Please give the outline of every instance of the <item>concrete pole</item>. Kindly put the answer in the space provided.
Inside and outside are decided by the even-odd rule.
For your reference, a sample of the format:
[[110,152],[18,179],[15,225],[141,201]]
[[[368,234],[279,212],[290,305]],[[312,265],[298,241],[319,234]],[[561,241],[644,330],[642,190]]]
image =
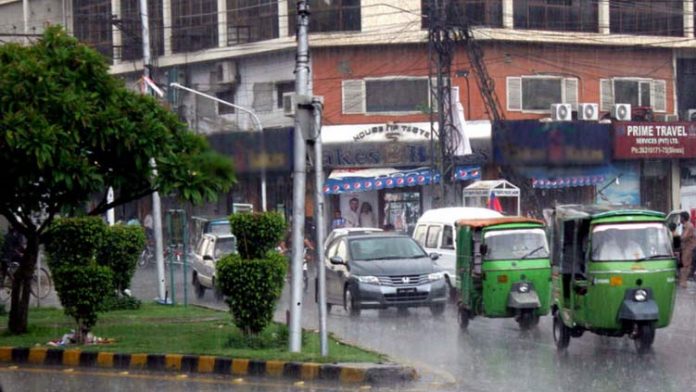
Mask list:
[[598,14],[599,34],[610,34],[610,7],[609,0],[598,0]]
[[[307,125],[303,120],[307,117],[296,113],[294,127],[294,159],[293,182],[293,209],[292,232],[291,293],[289,336],[289,352],[301,352],[301,347],[302,273],[303,256],[304,244],[304,233],[306,178],[306,142],[303,135]],[[301,95],[306,95],[308,90],[309,68],[308,28],[309,20],[309,7],[305,0],[297,0],[297,51],[295,75],[295,93]],[[316,244],[318,248],[323,244]]]
[[[159,194],[156,190],[152,195],[152,203],[153,227],[155,239],[155,253],[157,270],[158,288],[158,301],[162,303],[167,303],[165,284],[165,277],[163,253],[162,221],[161,208],[161,202]],[[142,30],[143,64],[144,65],[143,72],[144,77],[150,78],[151,55],[150,48],[149,24],[147,0],[139,0]],[[155,160],[151,157],[150,164],[153,170],[153,177],[157,177],[157,169]],[[147,86],[144,80],[142,85]]]
[[514,29],[514,20],[513,15],[514,11],[513,0],[503,0],[502,5],[502,10],[503,16],[502,14],[503,27],[509,29]]
[[321,117],[321,108],[315,106],[314,112],[315,120],[315,126],[318,132],[314,145],[315,193],[316,246],[316,264],[318,275],[318,307],[320,339],[320,350],[322,356],[328,356],[327,314],[326,295],[326,283],[324,261],[324,246],[326,225],[324,220],[325,214],[325,209],[323,187],[324,185],[322,144],[320,131]]
[[[112,35],[112,40],[114,48],[113,64],[118,64],[122,62],[123,54],[123,38],[121,33],[121,29],[115,24],[111,25]],[[111,0],[112,15],[116,19],[121,20],[123,19],[121,3],[121,0]]]
[[29,0],[23,0],[22,4],[23,6],[23,25],[24,35],[29,34],[29,25],[30,11]]

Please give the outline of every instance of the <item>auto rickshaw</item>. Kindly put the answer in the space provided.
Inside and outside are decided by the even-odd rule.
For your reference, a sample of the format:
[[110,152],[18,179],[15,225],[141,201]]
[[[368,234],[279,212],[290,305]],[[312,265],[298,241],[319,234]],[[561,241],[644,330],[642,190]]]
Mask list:
[[665,215],[659,212],[637,209],[612,210],[611,207],[570,205],[555,207],[552,227],[553,301],[553,336],[558,350],[566,350],[572,337],[579,337],[586,331],[607,336],[628,336],[633,339],[638,352],[643,353],[649,350],[654,340],[656,328],[668,327],[672,316],[676,292],[676,263],[672,249],[671,237],[665,223]]
[[470,319],[480,315],[492,318],[515,318],[521,329],[526,330],[538,324],[539,317],[549,313],[550,305],[550,285],[551,271],[548,246],[543,221],[521,217],[503,217],[472,220],[461,220],[457,222],[457,271],[459,280],[459,322],[462,329],[466,329]]

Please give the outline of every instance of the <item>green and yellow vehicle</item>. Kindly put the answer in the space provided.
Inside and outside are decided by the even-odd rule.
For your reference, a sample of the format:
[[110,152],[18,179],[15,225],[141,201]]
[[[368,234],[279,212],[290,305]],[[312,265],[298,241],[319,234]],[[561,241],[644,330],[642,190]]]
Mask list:
[[553,336],[558,349],[563,350],[567,348],[571,337],[579,337],[586,331],[608,336],[620,336],[627,335],[632,338],[639,353],[647,352],[653,343],[656,329],[668,326],[672,316],[676,292],[676,262],[673,254],[671,236],[665,224],[665,215],[659,212],[636,209],[611,210],[611,207],[570,205],[556,207],[551,218],[553,279]]
[[549,313],[550,305],[550,290],[551,270],[548,245],[543,222],[533,219],[518,217],[497,218],[470,220],[461,220],[457,222],[457,270],[459,286],[459,324],[465,330],[468,326],[469,320],[478,315],[493,318],[515,318],[521,329],[529,329],[538,323],[539,317]]

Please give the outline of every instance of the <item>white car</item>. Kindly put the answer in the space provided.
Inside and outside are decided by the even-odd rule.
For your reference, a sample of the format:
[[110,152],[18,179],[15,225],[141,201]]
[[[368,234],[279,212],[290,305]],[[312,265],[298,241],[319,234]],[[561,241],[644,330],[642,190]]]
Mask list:
[[[215,289],[216,265],[217,261],[225,256],[236,252],[236,237],[231,234],[223,234],[219,235],[211,234],[204,234],[199,241],[193,253],[193,260],[192,283],[195,289],[196,296],[201,299],[205,294],[206,289]],[[215,290],[216,298],[222,299],[222,294]]]
[[379,232],[383,232],[383,230],[379,228],[359,228],[339,228],[335,229],[329,234],[325,240],[324,244],[324,249],[325,251],[329,244],[333,242],[337,238],[343,236],[348,235],[369,234]]

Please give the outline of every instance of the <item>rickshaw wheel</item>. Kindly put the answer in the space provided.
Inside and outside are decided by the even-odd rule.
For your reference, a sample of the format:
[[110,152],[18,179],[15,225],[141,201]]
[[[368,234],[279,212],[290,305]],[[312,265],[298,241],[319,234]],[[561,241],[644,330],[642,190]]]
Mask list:
[[468,327],[470,317],[470,313],[469,310],[461,306],[460,305],[458,312],[458,319],[460,326],[461,330],[466,330]]
[[570,328],[567,327],[560,318],[560,312],[557,312],[553,319],[553,336],[556,346],[559,351],[564,350],[567,348],[570,342],[571,334]]
[[531,311],[523,311],[518,317],[517,321],[521,330],[526,330],[530,329],[538,324],[539,320],[539,316],[535,314],[533,310]]
[[653,323],[642,323],[637,326],[637,335],[634,342],[636,349],[639,354],[644,354],[650,351],[652,345],[654,341],[655,335],[655,328]]

